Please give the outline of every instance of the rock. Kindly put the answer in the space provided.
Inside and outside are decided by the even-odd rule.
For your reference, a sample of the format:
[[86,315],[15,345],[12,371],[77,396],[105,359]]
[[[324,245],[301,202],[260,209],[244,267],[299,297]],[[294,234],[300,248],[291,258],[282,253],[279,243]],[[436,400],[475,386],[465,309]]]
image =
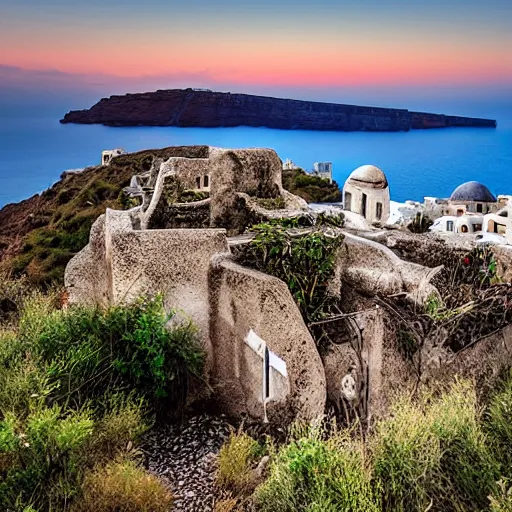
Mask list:
[[144,439],[142,448],[146,455],[148,469],[154,474],[164,479],[169,486],[175,497],[172,511],[200,512],[212,511],[215,503],[215,473],[217,465],[217,456],[221,446],[230,432],[231,426],[225,417],[215,417],[207,415],[203,415],[190,418],[184,424],[158,427],[147,433]]
[[407,131],[413,128],[435,128],[451,126],[459,126],[496,127],[496,120],[478,119],[413,112],[404,109],[382,108],[326,103],[218,92],[174,89],[104,98],[88,110],[72,111],[65,115],[60,123],[102,124],[110,126],[170,126],[193,127],[219,127],[248,126],[290,129],[345,131]]

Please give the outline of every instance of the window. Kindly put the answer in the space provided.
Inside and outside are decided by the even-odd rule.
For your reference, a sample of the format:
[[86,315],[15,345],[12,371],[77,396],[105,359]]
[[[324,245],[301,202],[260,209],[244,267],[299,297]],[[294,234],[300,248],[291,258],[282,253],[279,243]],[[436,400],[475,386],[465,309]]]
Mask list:
[[345,210],[347,210],[351,211],[351,193],[347,192],[345,192],[344,205],[343,205]]
[[203,182],[203,186],[205,187],[209,187],[209,177],[208,175],[204,175]]
[[196,188],[199,188],[197,189],[201,188],[201,179],[200,177],[196,177]]
[[481,203],[477,203],[476,208],[476,209],[478,213],[482,213],[483,211],[483,205]]
[[366,217],[367,199],[367,195],[363,193],[362,195],[361,206],[361,214],[365,219]]
[[457,216],[459,217],[463,215],[464,214],[464,210],[462,209],[458,209],[457,212]]
[[449,220],[451,221],[447,221],[446,226],[447,231],[453,232],[454,226],[454,225],[453,221]]
[[476,223],[472,225],[473,231],[474,232],[482,231],[482,224]]
[[377,220],[381,220],[382,216],[382,203],[378,202],[376,204],[376,218]]

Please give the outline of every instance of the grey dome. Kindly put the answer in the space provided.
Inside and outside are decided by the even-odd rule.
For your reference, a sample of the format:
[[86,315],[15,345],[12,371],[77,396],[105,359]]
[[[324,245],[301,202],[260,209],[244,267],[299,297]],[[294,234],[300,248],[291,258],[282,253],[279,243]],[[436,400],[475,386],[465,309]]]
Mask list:
[[470,181],[458,186],[454,191],[450,197],[450,201],[458,201],[489,202],[494,202],[498,201],[485,185],[475,181]]

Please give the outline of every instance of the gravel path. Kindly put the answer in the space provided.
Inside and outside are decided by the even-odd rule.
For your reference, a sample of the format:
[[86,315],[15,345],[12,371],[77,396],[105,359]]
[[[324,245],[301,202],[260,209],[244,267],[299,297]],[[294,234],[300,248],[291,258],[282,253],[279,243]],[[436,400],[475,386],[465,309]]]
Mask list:
[[202,512],[212,512],[214,508],[214,484],[217,456],[220,448],[229,435],[230,431],[230,425],[224,416],[216,417],[205,415],[193,417],[181,424],[159,427],[152,430],[145,435],[142,447],[147,457],[148,469],[153,473],[167,480],[175,497],[173,511]]

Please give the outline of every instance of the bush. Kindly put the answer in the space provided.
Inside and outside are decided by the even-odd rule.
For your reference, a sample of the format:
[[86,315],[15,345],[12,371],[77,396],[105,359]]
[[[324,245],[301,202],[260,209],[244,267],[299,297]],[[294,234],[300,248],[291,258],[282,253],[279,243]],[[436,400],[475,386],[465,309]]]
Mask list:
[[467,383],[457,382],[437,399],[424,395],[415,404],[406,398],[399,400],[392,409],[391,416],[378,424],[373,442],[374,480],[382,490],[383,510],[396,511],[423,510],[433,505],[435,510],[451,511],[466,510],[481,510],[488,506],[488,497],[495,488],[495,482],[499,475],[497,462],[493,459],[489,441],[484,434],[474,388]]
[[257,456],[261,451],[261,447],[257,442],[244,432],[231,433],[229,440],[222,447],[219,454],[217,481],[218,485],[237,494],[245,492],[250,486],[252,482],[252,474],[251,470]]
[[374,480],[377,486],[382,489],[383,510],[406,512],[410,510],[426,510],[430,503],[432,492],[432,483],[438,471],[441,452],[440,442],[432,434],[429,419],[421,409],[404,398],[396,403],[392,409],[390,418],[379,422],[376,429],[373,449],[374,467]]
[[249,247],[246,263],[250,266],[281,279],[286,283],[306,322],[310,322],[321,318],[327,313],[331,298],[328,291],[328,286],[334,271],[337,252],[343,241],[343,236],[331,237],[320,231],[315,231],[307,235],[299,237],[292,237],[282,226],[269,224],[261,224],[252,227],[257,233]]
[[95,427],[95,434],[91,442],[91,449],[94,453],[95,460],[106,460],[115,459],[118,455],[132,452],[133,446],[148,429],[151,424],[147,417],[147,407],[142,399],[121,394],[114,394],[105,401],[97,413],[98,418]]
[[5,458],[0,479],[0,504],[3,510],[17,510],[20,505],[41,508],[62,510],[65,503],[74,497],[82,469],[83,451],[93,431],[93,422],[88,411],[65,413],[58,405],[51,408],[42,406],[30,413],[24,421],[20,421],[12,414],[6,414],[0,424],[0,454]]
[[361,444],[352,441],[347,433],[340,432],[327,440],[322,440],[320,429],[312,427],[276,452],[271,463],[269,479],[256,490],[255,500],[260,510],[271,512],[293,512],[300,511],[331,512],[346,510],[357,512],[375,512],[379,510],[368,472],[366,471]]
[[82,487],[80,500],[72,507],[73,512],[169,512],[173,501],[172,495],[156,477],[147,473],[136,465],[132,460],[113,462],[86,475]]
[[[106,310],[72,307],[64,311],[56,309],[58,295],[53,291],[46,294],[36,292],[20,301],[19,325],[9,322],[10,330],[0,331],[0,510],[13,511],[29,510],[48,511],[69,510],[72,504],[79,510],[91,510],[91,500],[81,507],[81,492],[86,500],[96,492],[105,492],[106,510],[157,510],[148,495],[169,504],[169,496],[156,479],[148,476],[131,462],[121,462],[141,455],[135,444],[150,425],[154,410],[177,407],[185,402],[187,379],[192,375],[201,375],[203,359],[195,328],[189,321],[178,321],[175,316],[169,330],[161,298],[141,300],[131,306],[118,306]],[[107,487],[98,489],[93,476],[101,471]],[[117,467],[110,464],[113,459],[120,461]]]
[[55,389],[52,399],[78,407],[109,392],[117,390],[133,390],[141,394],[158,410],[172,410],[183,405],[187,396],[189,379],[193,376],[201,377],[204,355],[199,342],[197,328],[189,321],[175,321],[171,328],[167,328],[168,321],[176,318],[174,313],[167,315],[164,310],[162,298],[142,299],[130,306],[116,306],[106,310],[74,307],[64,311],[52,311],[40,296],[27,306],[20,323],[20,335],[32,352],[43,364],[48,366],[48,374]]

